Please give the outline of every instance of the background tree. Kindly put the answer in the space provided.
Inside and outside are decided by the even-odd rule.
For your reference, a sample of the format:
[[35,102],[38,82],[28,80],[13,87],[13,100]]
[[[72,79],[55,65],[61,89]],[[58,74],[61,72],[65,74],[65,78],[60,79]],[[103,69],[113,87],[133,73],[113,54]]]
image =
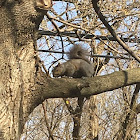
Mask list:
[[[45,11],[52,5],[51,1],[31,1],[23,0],[19,1],[11,0],[2,0],[0,3],[0,41],[1,47],[0,54],[0,73],[1,77],[0,84],[1,89],[0,98],[1,102],[0,107],[0,135],[1,139],[19,139],[23,131],[24,124],[26,123],[23,136],[20,138],[31,139],[90,139],[99,137],[99,139],[131,139],[139,138],[139,129],[138,115],[140,111],[138,98],[140,77],[139,60],[139,18],[138,1],[116,1],[99,1],[99,6],[95,0],[91,2],[87,1],[67,1],[68,3],[54,2],[50,13]],[[95,70],[96,72],[95,77],[91,78],[83,78],[79,79],[69,78],[61,78],[53,79],[48,76],[56,62],[66,59],[65,54],[71,44],[79,42],[90,50],[91,54],[110,55],[115,58],[122,58],[120,59],[108,59],[110,56],[103,58],[90,58],[97,66]],[[40,35],[48,34],[38,41],[38,49],[36,45],[36,41],[39,37],[37,31],[42,20]],[[50,52],[45,54],[41,53],[39,59],[37,51]],[[97,94],[110,90],[114,91],[98,95]],[[90,95],[95,95],[86,101],[86,97]],[[55,98],[55,97],[64,99],[48,99],[47,98]],[[42,21],[44,15],[48,17]],[[129,86],[127,85],[137,84],[137,86]],[[42,103],[42,107],[35,108]],[[62,56],[53,53],[59,52]],[[79,97],[73,99],[66,97]],[[125,43],[121,42],[120,37]],[[104,76],[96,76],[97,75],[106,75]],[[60,9],[57,8],[60,4]],[[46,98],[47,101],[43,103]],[[118,71],[114,73],[111,72]],[[118,90],[113,90],[118,88]]]

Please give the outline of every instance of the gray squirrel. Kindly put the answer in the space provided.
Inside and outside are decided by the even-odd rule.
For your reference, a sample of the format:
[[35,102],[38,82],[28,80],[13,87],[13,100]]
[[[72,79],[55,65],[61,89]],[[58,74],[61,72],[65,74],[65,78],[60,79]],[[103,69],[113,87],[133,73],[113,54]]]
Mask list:
[[79,44],[75,44],[70,50],[68,54],[69,61],[68,59],[68,61],[61,64],[59,64],[52,70],[53,76],[54,77],[64,76],[76,78],[86,77],[90,77],[94,75],[94,63],[91,63],[91,61],[89,61],[88,56],[89,56],[89,52],[83,48]]

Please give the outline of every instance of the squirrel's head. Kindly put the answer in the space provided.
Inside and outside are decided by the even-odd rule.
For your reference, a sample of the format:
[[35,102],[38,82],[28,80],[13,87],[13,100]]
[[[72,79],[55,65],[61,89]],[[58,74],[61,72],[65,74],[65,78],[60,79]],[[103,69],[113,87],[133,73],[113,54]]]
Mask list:
[[64,70],[64,66],[62,64],[58,63],[59,64],[55,67],[54,68],[52,71],[53,75],[53,77],[56,77],[63,76],[64,71],[63,73]]

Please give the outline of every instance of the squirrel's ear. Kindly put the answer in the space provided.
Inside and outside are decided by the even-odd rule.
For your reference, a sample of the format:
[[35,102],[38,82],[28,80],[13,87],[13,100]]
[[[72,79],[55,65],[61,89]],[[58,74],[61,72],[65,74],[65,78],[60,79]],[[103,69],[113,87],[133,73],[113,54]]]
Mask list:
[[61,64],[59,62],[57,66],[60,66]]

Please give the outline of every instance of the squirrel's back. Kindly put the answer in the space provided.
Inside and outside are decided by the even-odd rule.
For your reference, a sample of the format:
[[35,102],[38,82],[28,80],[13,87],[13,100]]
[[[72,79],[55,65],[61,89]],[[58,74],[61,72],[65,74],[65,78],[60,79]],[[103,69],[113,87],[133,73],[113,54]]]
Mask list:
[[64,76],[78,78],[85,77],[89,77],[93,76],[94,72],[94,67],[93,63],[91,63],[88,59],[89,54],[88,51],[83,48],[79,45],[74,45],[74,47],[70,49],[68,56],[70,60],[67,61],[67,62],[60,64],[59,64],[54,68],[52,72],[53,72],[53,76],[55,77]]
[[90,62],[88,58],[89,56],[90,55],[88,51],[79,44],[75,44],[69,51],[68,56],[69,59],[82,59],[88,62],[89,64]]

